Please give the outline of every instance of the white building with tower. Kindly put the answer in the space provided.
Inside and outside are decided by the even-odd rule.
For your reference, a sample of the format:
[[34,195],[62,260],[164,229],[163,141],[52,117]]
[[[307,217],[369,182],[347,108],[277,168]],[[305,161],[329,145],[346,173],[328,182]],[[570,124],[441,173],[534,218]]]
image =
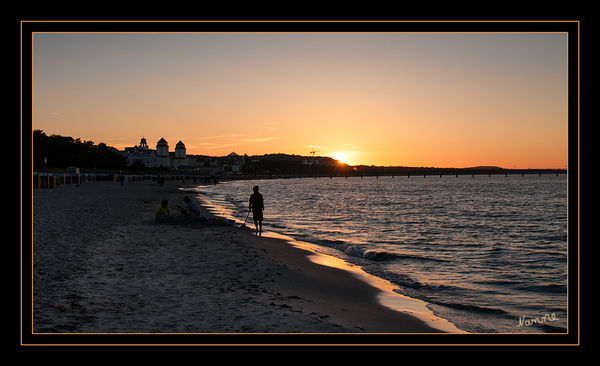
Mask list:
[[187,162],[185,145],[181,140],[176,144],[174,152],[169,152],[169,146],[167,141],[163,138],[162,138],[157,142],[155,150],[148,147],[146,139],[142,138],[139,144],[132,147],[127,147],[122,152],[127,159],[127,165],[130,166],[137,162],[142,163],[145,167],[152,168],[167,168],[176,169],[191,162]]

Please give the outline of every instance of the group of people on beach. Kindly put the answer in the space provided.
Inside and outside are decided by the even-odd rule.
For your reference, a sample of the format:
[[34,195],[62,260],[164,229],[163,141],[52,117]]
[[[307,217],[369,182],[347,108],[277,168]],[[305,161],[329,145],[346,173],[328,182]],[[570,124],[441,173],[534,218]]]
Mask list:
[[[185,215],[193,215],[198,217],[200,214],[200,209],[197,203],[196,203],[186,196],[183,200],[188,208],[186,209],[182,208],[181,213]],[[170,211],[168,205],[168,200],[164,199],[161,203],[155,210],[155,220],[159,220],[163,217],[170,216]]]
[[[253,186],[253,194],[250,196],[248,213],[252,212],[255,225],[255,231],[258,235],[262,235],[262,226],[264,206],[264,202],[262,194],[259,193],[259,186]],[[200,208],[197,203],[190,199],[186,195],[183,199],[187,208],[181,208],[180,210],[182,214],[186,216],[191,215],[198,217],[200,216]],[[168,204],[168,200],[164,199],[161,203],[155,210],[155,221],[161,221],[166,217],[170,216],[170,212]]]

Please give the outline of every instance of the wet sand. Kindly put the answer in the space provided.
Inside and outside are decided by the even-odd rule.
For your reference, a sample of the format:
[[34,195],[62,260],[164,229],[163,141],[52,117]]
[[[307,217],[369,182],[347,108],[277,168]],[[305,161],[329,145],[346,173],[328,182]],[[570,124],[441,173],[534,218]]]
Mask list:
[[49,190],[35,190],[33,196],[33,331],[37,333],[434,333],[441,332],[410,314],[390,309],[377,301],[381,291],[348,271],[315,263],[309,259],[310,252],[296,247],[281,239],[255,236],[252,231],[216,218],[203,208],[202,219],[162,223],[154,222],[154,210],[162,199],[168,199],[172,215],[179,214],[174,206],[184,206],[183,197],[194,195],[178,190],[173,181],[170,187],[160,187],[154,183],[134,183],[122,185],[110,182],[93,182],[79,186],[69,185]]

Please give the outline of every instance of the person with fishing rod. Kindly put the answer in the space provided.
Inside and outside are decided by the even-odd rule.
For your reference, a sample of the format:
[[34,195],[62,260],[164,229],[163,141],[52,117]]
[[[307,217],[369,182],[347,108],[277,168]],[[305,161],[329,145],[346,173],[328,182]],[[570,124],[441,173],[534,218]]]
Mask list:
[[248,216],[251,210],[253,213],[253,218],[255,225],[257,235],[261,235],[262,231],[262,226],[264,206],[263,196],[259,192],[259,187],[254,185],[253,189],[254,193],[250,196],[249,203],[249,209]]

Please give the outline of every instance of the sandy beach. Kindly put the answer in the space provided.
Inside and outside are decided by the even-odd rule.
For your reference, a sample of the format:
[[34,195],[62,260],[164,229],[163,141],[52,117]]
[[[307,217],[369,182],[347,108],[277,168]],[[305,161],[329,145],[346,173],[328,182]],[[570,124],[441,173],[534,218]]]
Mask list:
[[174,181],[162,188],[155,183],[135,183],[89,182],[80,186],[70,185],[48,190],[36,189],[33,194],[33,327],[34,333],[437,333],[442,331],[406,312],[393,310],[380,304],[381,290],[349,271],[311,261],[310,253],[281,239],[255,236],[251,230],[215,217],[204,208],[200,219],[168,223],[154,222],[154,211],[162,199],[168,199],[172,215],[178,214],[177,206],[184,206],[183,197],[195,195],[179,190]]

